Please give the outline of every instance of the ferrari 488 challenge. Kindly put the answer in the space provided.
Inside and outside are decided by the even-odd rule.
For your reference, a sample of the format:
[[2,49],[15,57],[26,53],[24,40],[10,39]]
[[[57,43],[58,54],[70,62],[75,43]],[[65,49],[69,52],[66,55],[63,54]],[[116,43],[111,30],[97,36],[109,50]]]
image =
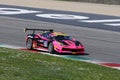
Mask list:
[[84,47],[80,41],[78,41],[74,38],[73,38],[70,36],[62,32],[56,32],[52,29],[35,29],[25,28],[25,32],[28,31],[33,31],[29,33],[27,33],[26,40],[26,45],[27,49],[31,49],[29,50],[33,49],[47,51],[51,53],[61,53],[68,54],[66,53],[75,54],[84,54]]

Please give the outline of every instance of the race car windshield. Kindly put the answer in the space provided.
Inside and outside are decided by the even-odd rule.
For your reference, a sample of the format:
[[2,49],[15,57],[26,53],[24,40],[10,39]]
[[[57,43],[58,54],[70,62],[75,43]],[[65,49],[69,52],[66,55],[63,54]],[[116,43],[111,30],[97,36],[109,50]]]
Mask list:
[[57,40],[71,40],[73,39],[69,36],[55,36],[54,38]]

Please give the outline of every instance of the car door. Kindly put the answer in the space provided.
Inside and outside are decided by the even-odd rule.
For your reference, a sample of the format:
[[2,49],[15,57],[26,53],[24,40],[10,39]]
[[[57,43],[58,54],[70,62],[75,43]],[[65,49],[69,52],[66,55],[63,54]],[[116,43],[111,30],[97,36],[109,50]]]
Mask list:
[[48,47],[49,38],[49,34],[50,34],[48,31],[47,33],[43,33],[42,35],[43,45],[44,47]]

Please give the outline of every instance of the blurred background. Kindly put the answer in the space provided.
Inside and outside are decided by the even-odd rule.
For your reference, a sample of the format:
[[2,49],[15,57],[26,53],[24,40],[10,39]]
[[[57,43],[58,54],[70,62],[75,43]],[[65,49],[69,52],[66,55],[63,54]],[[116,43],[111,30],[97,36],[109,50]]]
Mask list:
[[87,2],[95,3],[106,4],[111,4],[120,5],[120,0],[61,0],[64,1],[74,1]]

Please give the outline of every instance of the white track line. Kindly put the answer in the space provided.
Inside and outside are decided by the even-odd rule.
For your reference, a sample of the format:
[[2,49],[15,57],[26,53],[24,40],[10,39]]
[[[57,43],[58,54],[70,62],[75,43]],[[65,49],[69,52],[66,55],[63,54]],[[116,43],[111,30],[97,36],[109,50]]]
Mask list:
[[81,22],[94,23],[99,23],[112,22],[120,22],[120,19],[108,19],[104,20],[78,20]]
[[115,26],[120,26],[120,23],[107,23],[103,25]]
[[10,48],[15,49],[17,49],[24,48],[22,47],[11,45],[3,44],[5,45],[0,45],[0,47]]

